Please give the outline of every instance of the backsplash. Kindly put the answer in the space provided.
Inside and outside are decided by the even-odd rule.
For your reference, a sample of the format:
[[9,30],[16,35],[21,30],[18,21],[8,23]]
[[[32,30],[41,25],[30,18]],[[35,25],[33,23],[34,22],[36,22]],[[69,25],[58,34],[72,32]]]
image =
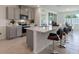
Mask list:
[[[15,20],[15,24],[14,25],[19,25],[19,23],[24,24],[29,24],[30,25],[31,24],[31,20]],[[7,26],[13,25],[10,23],[11,20],[7,20]]]

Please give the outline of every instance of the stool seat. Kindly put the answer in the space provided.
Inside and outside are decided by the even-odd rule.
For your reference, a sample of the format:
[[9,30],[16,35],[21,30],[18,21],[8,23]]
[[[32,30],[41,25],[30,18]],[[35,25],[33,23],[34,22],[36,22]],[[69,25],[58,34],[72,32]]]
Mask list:
[[54,33],[50,33],[48,37],[49,40],[53,40],[58,41],[59,40],[58,36]]
[[57,35],[58,34],[53,33],[49,33],[48,40],[52,40],[53,45],[52,48],[53,49],[51,53],[54,54],[59,54],[54,51],[54,41],[58,41],[59,39]]

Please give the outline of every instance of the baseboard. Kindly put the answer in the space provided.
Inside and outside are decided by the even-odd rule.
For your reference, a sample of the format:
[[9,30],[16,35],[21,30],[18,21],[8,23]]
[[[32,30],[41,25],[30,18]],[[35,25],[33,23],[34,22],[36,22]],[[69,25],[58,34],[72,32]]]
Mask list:
[[5,40],[7,39],[0,39],[0,41]]

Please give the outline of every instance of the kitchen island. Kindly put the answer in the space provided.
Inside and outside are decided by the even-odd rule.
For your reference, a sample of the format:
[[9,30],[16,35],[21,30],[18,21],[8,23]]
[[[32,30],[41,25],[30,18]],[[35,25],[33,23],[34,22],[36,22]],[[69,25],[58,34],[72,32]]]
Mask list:
[[59,27],[57,26],[52,26],[54,27],[50,26],[46,27],[37,26],[33,26],[29,28],[25,28],[27,29],[27,35],[26,33],[27,41],[26,42],[29,48],[33,49],[33,53],[40,53],[40,52],[51,44],[52,44],[52,41],[48,40],[47,38],[50,32],[51,33],[56,33],[56,31],[57,31]]

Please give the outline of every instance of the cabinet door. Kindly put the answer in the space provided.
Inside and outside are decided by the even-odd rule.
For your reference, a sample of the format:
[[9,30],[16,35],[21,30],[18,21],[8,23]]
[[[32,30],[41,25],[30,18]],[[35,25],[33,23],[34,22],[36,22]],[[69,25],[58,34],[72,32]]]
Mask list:
[[24,15],[25,15],[25,13],[24,9],[21,9],[21,14]]
[[32,12],[30,8],[28,11],[29,19],[32,19]]
[[15,19],[18,20],[20,19],[20,9],[19,8],[15,8]]
[[28,11],[29,19],[34,19],[34,10],[33,9],[29,9]]
[[8,19],[14,19],[14,8],[12,7],[8,7]]
[[21,14],[24,15],[28,15],[28,11],[24,9],[21,9]]
[[17,26],[17,34],[18,38],[20,36],[22,36],[22,26]]
[[10,27],[10,38],[16,38],[17,33],[16,28],[17,27],[12,26],[14,27]]
[[31,30],[27,30],[26,37],[27,35],[27,42],[26,40],[27,46],[27,47],[33,49],[33,43],[34,45],[33,40],[34,40],[33,37],[33,31]]

